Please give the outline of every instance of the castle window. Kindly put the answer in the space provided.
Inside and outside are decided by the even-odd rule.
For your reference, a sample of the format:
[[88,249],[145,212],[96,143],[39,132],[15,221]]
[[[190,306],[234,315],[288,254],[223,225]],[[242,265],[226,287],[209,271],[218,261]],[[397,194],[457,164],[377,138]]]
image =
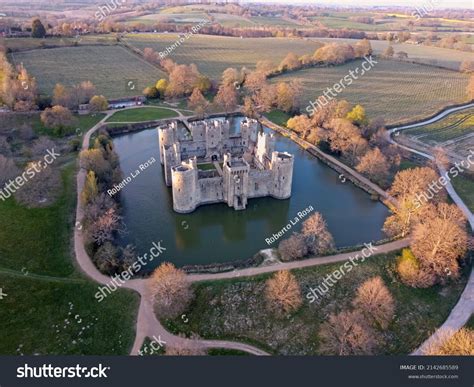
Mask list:
[[255,183],[255,189],[257,192],[259,188],[258,183]]

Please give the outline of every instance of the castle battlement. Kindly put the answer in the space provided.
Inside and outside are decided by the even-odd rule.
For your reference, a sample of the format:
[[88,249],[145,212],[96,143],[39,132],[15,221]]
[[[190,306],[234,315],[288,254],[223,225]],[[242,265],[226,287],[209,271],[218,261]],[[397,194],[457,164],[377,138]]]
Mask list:
[[250,198],[270,196],[279,199],[288,199],[291,195],[294,158],[290,153],[274,151],[276,139],[273,133],[270,134],[259,132],[257,120],[247,118],[242,121],[239,133],[230,134],[230,124],[228,120],[210,120],[194,121],[183,127],[177,122],[158,128],[160,159],[163,166],[166,184],[172,188],[174,211],[181,213],[193,212],[199,205],[223,202],[237,210],[245,209]]

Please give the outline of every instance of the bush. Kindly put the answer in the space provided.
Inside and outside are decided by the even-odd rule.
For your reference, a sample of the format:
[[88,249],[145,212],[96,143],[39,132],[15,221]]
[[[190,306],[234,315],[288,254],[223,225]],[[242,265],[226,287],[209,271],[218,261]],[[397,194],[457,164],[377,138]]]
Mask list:
[[402,256],[397,258],[397,271],[399,275],[402,282],[406,285],[417,288],[426,288],[431,286],[435,283],[435,278],[421,269],[420,261],[416,258],[410,249],[406,248],[402,250]]

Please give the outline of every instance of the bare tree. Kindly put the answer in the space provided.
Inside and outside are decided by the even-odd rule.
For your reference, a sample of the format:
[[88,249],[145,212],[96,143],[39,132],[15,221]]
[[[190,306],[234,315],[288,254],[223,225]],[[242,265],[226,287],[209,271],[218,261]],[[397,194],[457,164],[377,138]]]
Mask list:
[[308,249],[305,238],[302,234],[294,233],[290,238],[285,239],[279,243],[278,250],[283,261],[290,261],[298,259],[303,257],[308,254]]
[[425,351],[424,355],[443,356],[474,356],[474,330],[466,328],[463,328],[456,332],[444,330],[438,334],[437,338],[434,343],[429,346]]
[[238,97],[237,92],[235,86],[231,85],[221,85],[215,98],[214,102],[218,107],[222,108],[227,112],[229,112],[236,109],[238,105]]
[[116,212],[115,208],[110,208],[93,223],[90,225],[89,230],[91,236],[96,244],[101,245],[108,241],[113,241],[116,232],[123,230],[122,219]]
[[184,271],[176,268],[173,264],[165,262],[160,265],[153,273],[150,279],[151,292],[154,298],[157,312],[160,318],[173,318],[177,316],[185,310],[190,302],[193,296],[190,284]]
[[433,273],[439,283],[444,283],[450,278],[457,278],[459,275],[459,266],[458,259],[462,258],[467,251],[468,241],[468,235],[466,230],[465,219],[460,209],[454,204],[450,205],[445,203],[441,203],[436,206],[430,204],[424,213],[423,220],[414,227],[411,245],[411,249],[416,257],[420,260],[422,268],[425,272]]
[[302,305],[301,291],[297,281],[293,274],[286,270],[284,271],[279,271],[266,281],[265,294],[268,308],[277,315],[283,316],[295,311]]
[[368,355],[373,354],[377,344],[377,340],[374,335],[374,333],[370,328],[362,315],[356,311],[344,311],[338,314],[333,314],[329,316],[329,320],[321,325],[320,333],[321,343],[321,353],[329,355]]
[[[426,167],[418,167],[401,171],[397,173],[390,189],[388,193],[396,199],[398,205],[391,207],[392,215],[387,218],[384,224],[384,231],[391,236],[399,235],[403,237],[409,233],[416,222],[424,206],[430,201],[438,201],[443,200],[445,196],[442,192],[438,192],[429,199],[429,195],[425,195],[428,191],[430,185],[438,180],[438,175],[433,169]],[[426,197],[427,201],[419,200]]]
[[302,229],[302,233],[304,236],[310,253],[314,254],[319,255],[326,253],[334,248],[334,240],[331,234],[327,229],[327,225],[322,215],[318,211],[306,219],[303,223]]
[[368,321],[372,321],[375,325],[385,330],[394,318],[395,308],[394,300],[390,292],[384,283],[381,277],[377,276],[366,281],[358,288],[356,297],[353,301],[353,305],[361,311],[367,319]]
[[370,150],[363,156],[361,158],[357,166],[356,167],[357,171],[367,176],[375,181],[379,183],[384,183],[388,176],[390,167],[388,162],[386,158],[382,153],[379,148],[375,148]]

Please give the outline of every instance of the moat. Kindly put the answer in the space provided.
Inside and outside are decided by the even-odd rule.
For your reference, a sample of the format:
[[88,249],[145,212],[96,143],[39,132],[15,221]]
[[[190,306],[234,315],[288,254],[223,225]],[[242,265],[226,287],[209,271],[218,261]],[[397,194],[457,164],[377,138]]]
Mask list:
[[[222,203],[198,207],[194,212],[187,214],[174,213],[171,188],[166,185],[162,166],[158,162],[145,170],[121,191],[124,218],[128,231],[126,242],[136,244],[138,254],[148,252],[154,242],[160,242],[167,250],[154,262],[155,266],[166,260],[180,266],[191,264],[207,264],[215,262],[226,262],[249,258],[262,248],[277,247],[279,240],[270,245],[264,240],[279,231],[301,212],[310,206],[322,213],[338,247],[379,240],[384,237],[381,228],[388,213],[387,208],[379,202],[371,200],[368,194],[348,182],[342,183],[337,173],[304,151],[290,140],[275,133],[277,149],[294,154],[294,171],[291,197],[286,200],[279,200],[269,197],[250,199],[244,211],[237,211]],[[128,176],[142,164],[152,158],[159,160],[158,134],[156,128],[139,132],[117,136],[114,140],[124,176]],[[240,118],[235,118],[232,124],[234,129],[239,126]],[[296,224],[288,233],[299,230],[302,224]]]

